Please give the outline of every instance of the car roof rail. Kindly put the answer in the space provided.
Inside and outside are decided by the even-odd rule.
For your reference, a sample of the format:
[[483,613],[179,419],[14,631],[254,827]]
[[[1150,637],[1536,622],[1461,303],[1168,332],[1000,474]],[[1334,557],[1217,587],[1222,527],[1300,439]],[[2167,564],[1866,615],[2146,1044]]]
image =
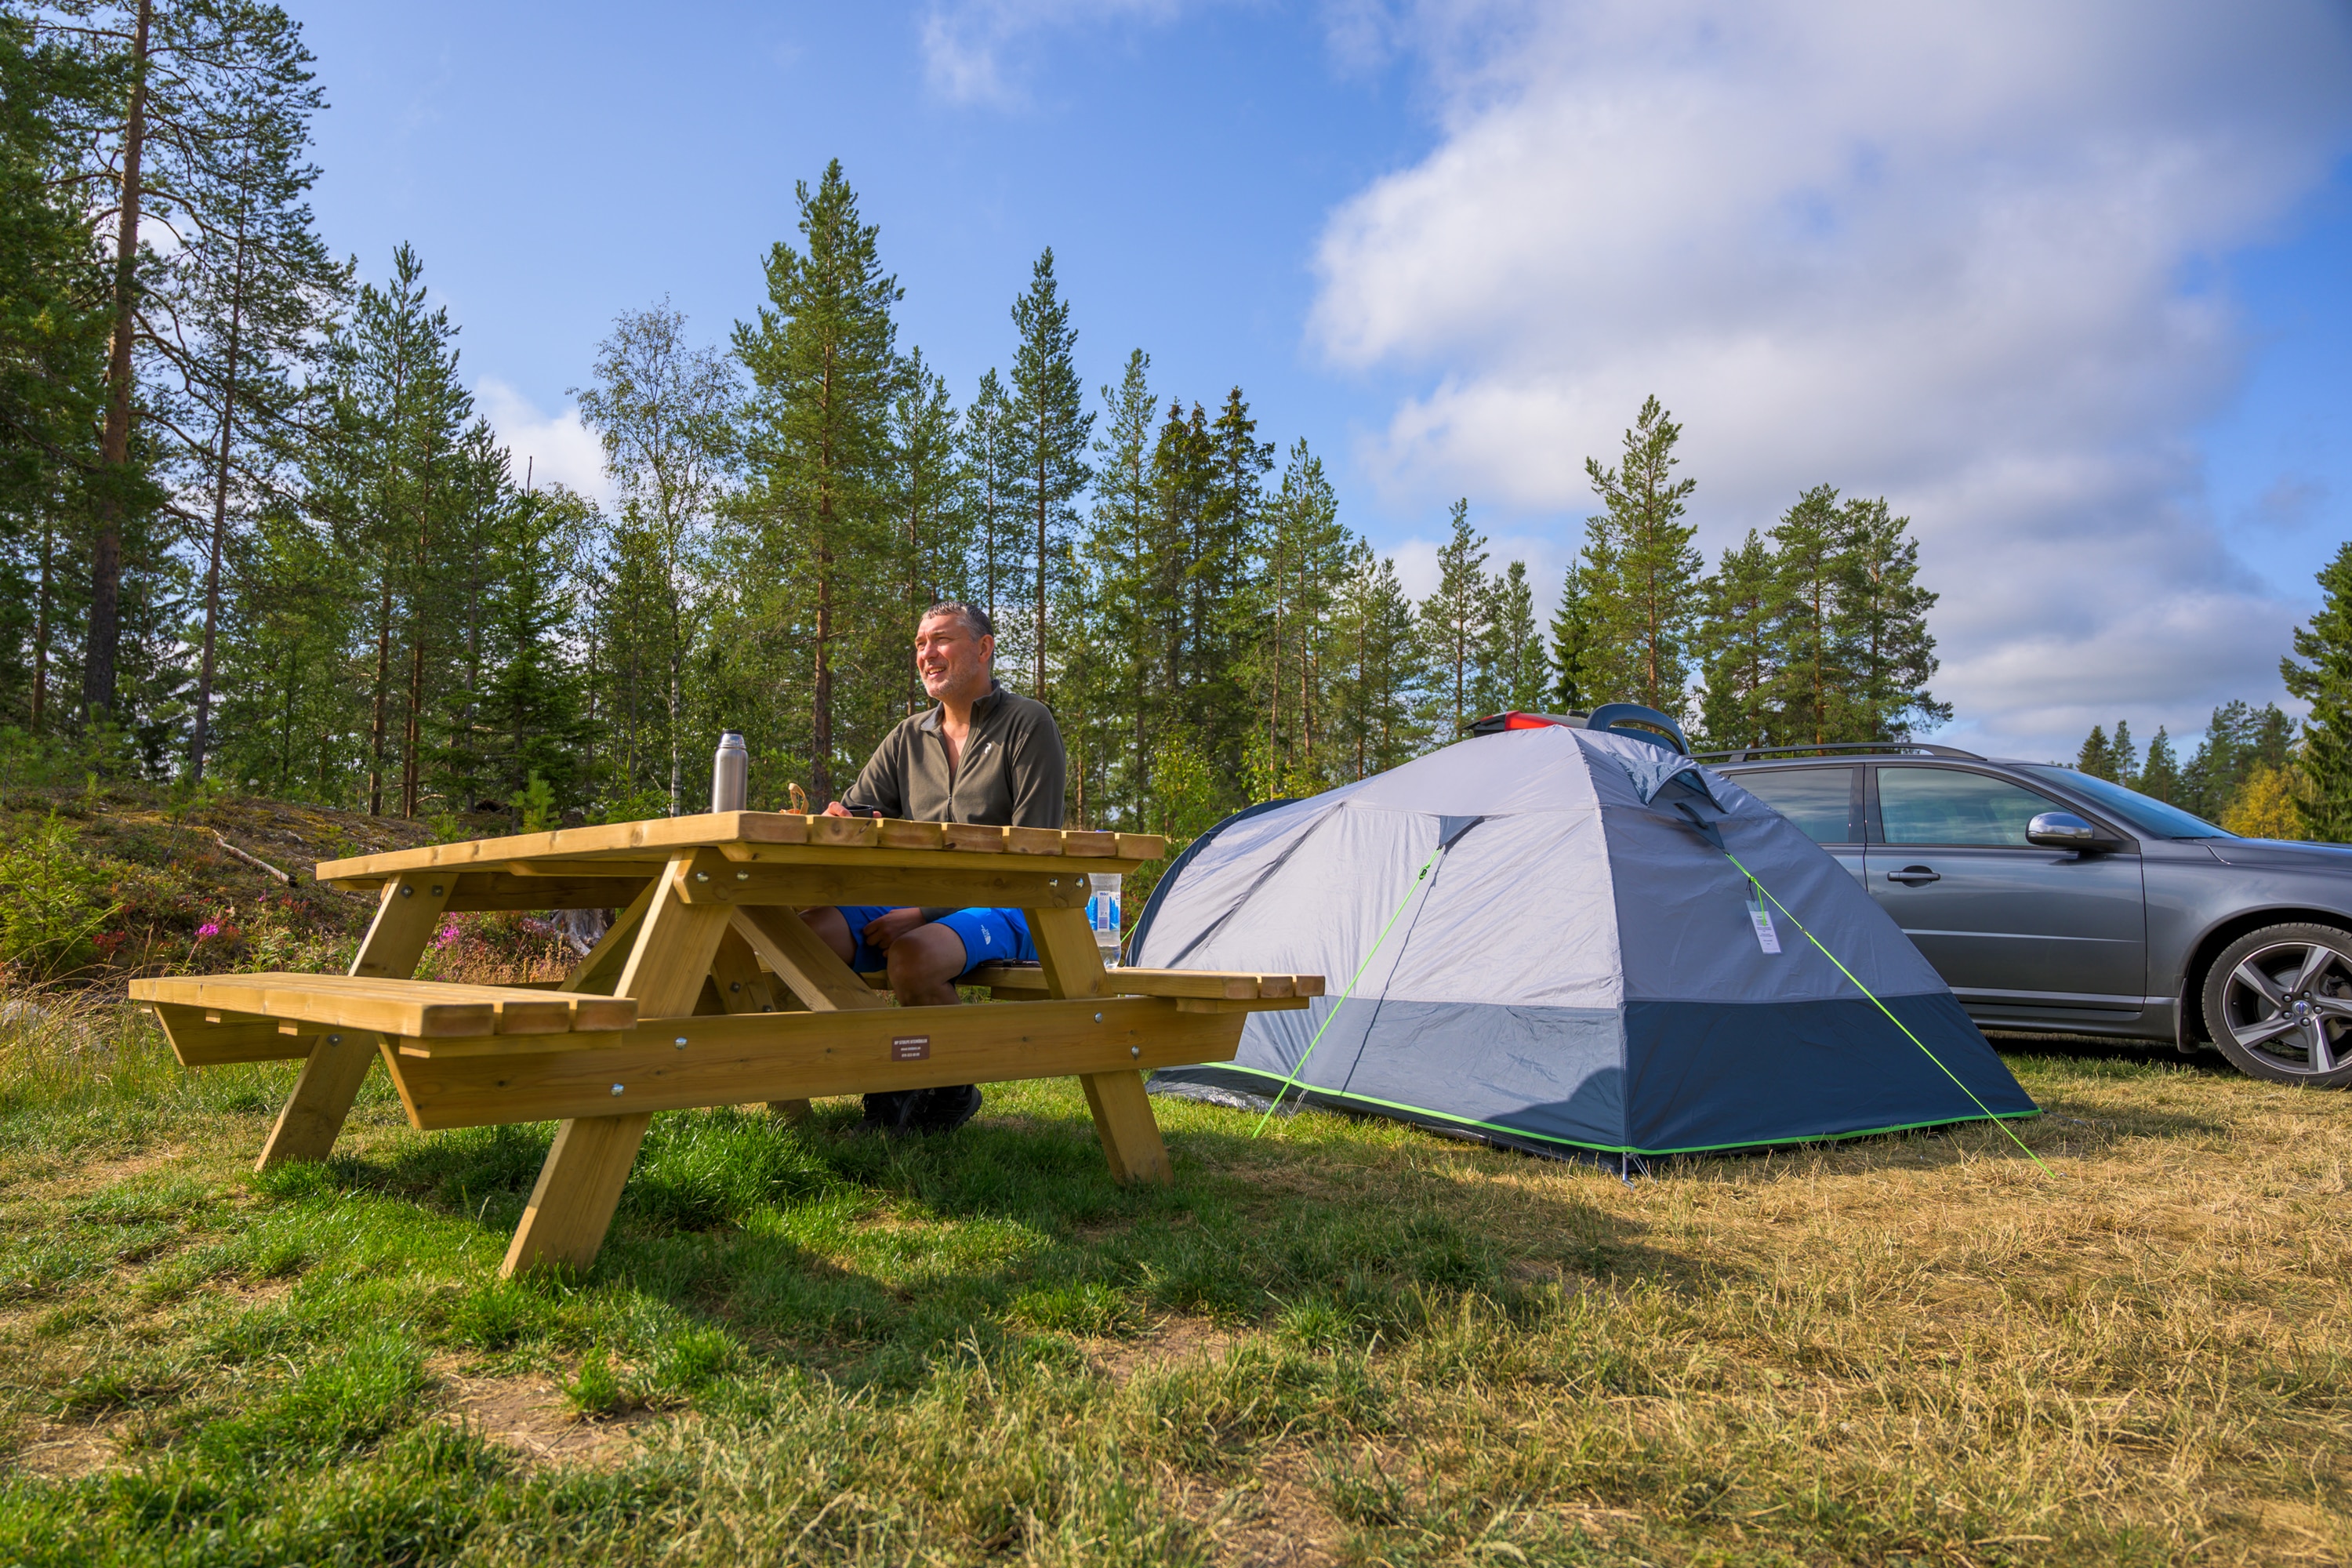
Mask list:
[[1861,752],[1867,753],[1916,754],[1979,762],[1988,760],[1979,754],[1955,747],[1918,742],[1834,742],[1746,748],[1695,753],[1698,761],[1739,763],[1773,757]]

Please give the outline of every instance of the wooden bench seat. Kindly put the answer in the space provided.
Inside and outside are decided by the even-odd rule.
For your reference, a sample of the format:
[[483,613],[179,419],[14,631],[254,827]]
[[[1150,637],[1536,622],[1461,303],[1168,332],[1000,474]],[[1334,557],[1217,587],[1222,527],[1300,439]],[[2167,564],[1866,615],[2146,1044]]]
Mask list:
[[[1105,970],[1104,994],[1230,1002],[1305,1000],[1324,994],[1324,976],[1235,972],[1114,967]],[[1045,994],[1048,985],[1042,965],[986,964],[961,978],[964,984],[1015,994]]]
[[185,1066],[307,1058],[322,1035],[336,1045],[344,1032],[425,1039],[512,1037],[516,1045],[549,1043],[550,1037],[620,1033],[637,1024],[637,1004],[629,999],[535,988],[483,986],[365,977],[267,973],[133,981],[129,994],[154,1011]]

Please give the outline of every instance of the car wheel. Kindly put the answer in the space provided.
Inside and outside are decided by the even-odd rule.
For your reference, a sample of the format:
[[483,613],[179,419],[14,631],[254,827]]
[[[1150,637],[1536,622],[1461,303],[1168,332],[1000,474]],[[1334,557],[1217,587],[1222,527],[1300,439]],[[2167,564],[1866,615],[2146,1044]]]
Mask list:
[[2220,955],[2207,974],[2202,1005],[2209,1030],[2218,1048],[2241,1070],[2259,1079],[2326,1089],[2352,1088],[2352,932],[2328,926],[2297,923],[2263,928],[2241,938]]

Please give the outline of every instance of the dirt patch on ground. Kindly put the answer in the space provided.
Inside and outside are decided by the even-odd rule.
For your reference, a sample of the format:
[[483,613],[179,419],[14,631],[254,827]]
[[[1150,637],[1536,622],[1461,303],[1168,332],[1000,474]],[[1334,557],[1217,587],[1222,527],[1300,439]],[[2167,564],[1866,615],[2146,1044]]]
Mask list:
[[121,1452],[117,1428],[46,1424],[35,1427],[30,1440],[4,1462],[8,1467],[53,1482],[69,1481],[121,1466]]
[[1120,1384],[1138,1373],[1169,1362],[1192,1358],[1213,1359],[1223,1355],[1236,1342],[1239,1336],[1206,1319],[1176,1317],[1161,1321],[1139,1337],[1117,1340],[1101,1339],[1081,1342],[1091,1367]]
[[650,1411],[638,1411],[586,1419],[577,1415],[550,1375],[470,1376],[444,1363],[434,1367],[447,1392],[446,1417],[470,1425],[487,1439],[513,1452],[530,1468],[551,1464],[606,1470],[619,1468],[636,1453],[643,1428],[661,1417]]
[[1229,1488],[1197,1477],[1175,1477],[1171,1489],[1177,1508],[1199,1526],[1221,1568],[1325,1568],[1338,1563],[1346,1531],[1312,1484],[1307,1461],[1299,1455],[1275,1455],[1257,1467],[1247,1482]]

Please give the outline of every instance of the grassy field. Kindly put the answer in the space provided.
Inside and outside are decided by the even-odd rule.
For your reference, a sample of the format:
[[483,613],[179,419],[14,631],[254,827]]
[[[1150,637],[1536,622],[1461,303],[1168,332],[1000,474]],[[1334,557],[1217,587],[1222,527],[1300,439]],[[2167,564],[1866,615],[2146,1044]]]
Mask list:
[[1163,1102],[1177,1185],[1137,1192],[1110,1184],[1075,1085],[993,1089],[982,1120],[948,1140],[898,1145],[856,1134],[854,1102],[828,1102],[799,1130],[730,1112],[659,1117],[593,1277],[502,1284],[495,1270],[551,1130],[415,1134],[376,1075],[331,1164],[248,1171],[290,1068],[181,1073],[142,1020],[84,1006],[0,1023],[0,1563],[2117,1563],[2352,1562],[2351,1100],[2263,1086],[2172,1057],[2011,1056],[2048,1117],[2020,1128],[2054,1179],[1987,1129],[1672,1166],[1640,1182],[1315,1113],[1255,1140],[1242,1113]]

